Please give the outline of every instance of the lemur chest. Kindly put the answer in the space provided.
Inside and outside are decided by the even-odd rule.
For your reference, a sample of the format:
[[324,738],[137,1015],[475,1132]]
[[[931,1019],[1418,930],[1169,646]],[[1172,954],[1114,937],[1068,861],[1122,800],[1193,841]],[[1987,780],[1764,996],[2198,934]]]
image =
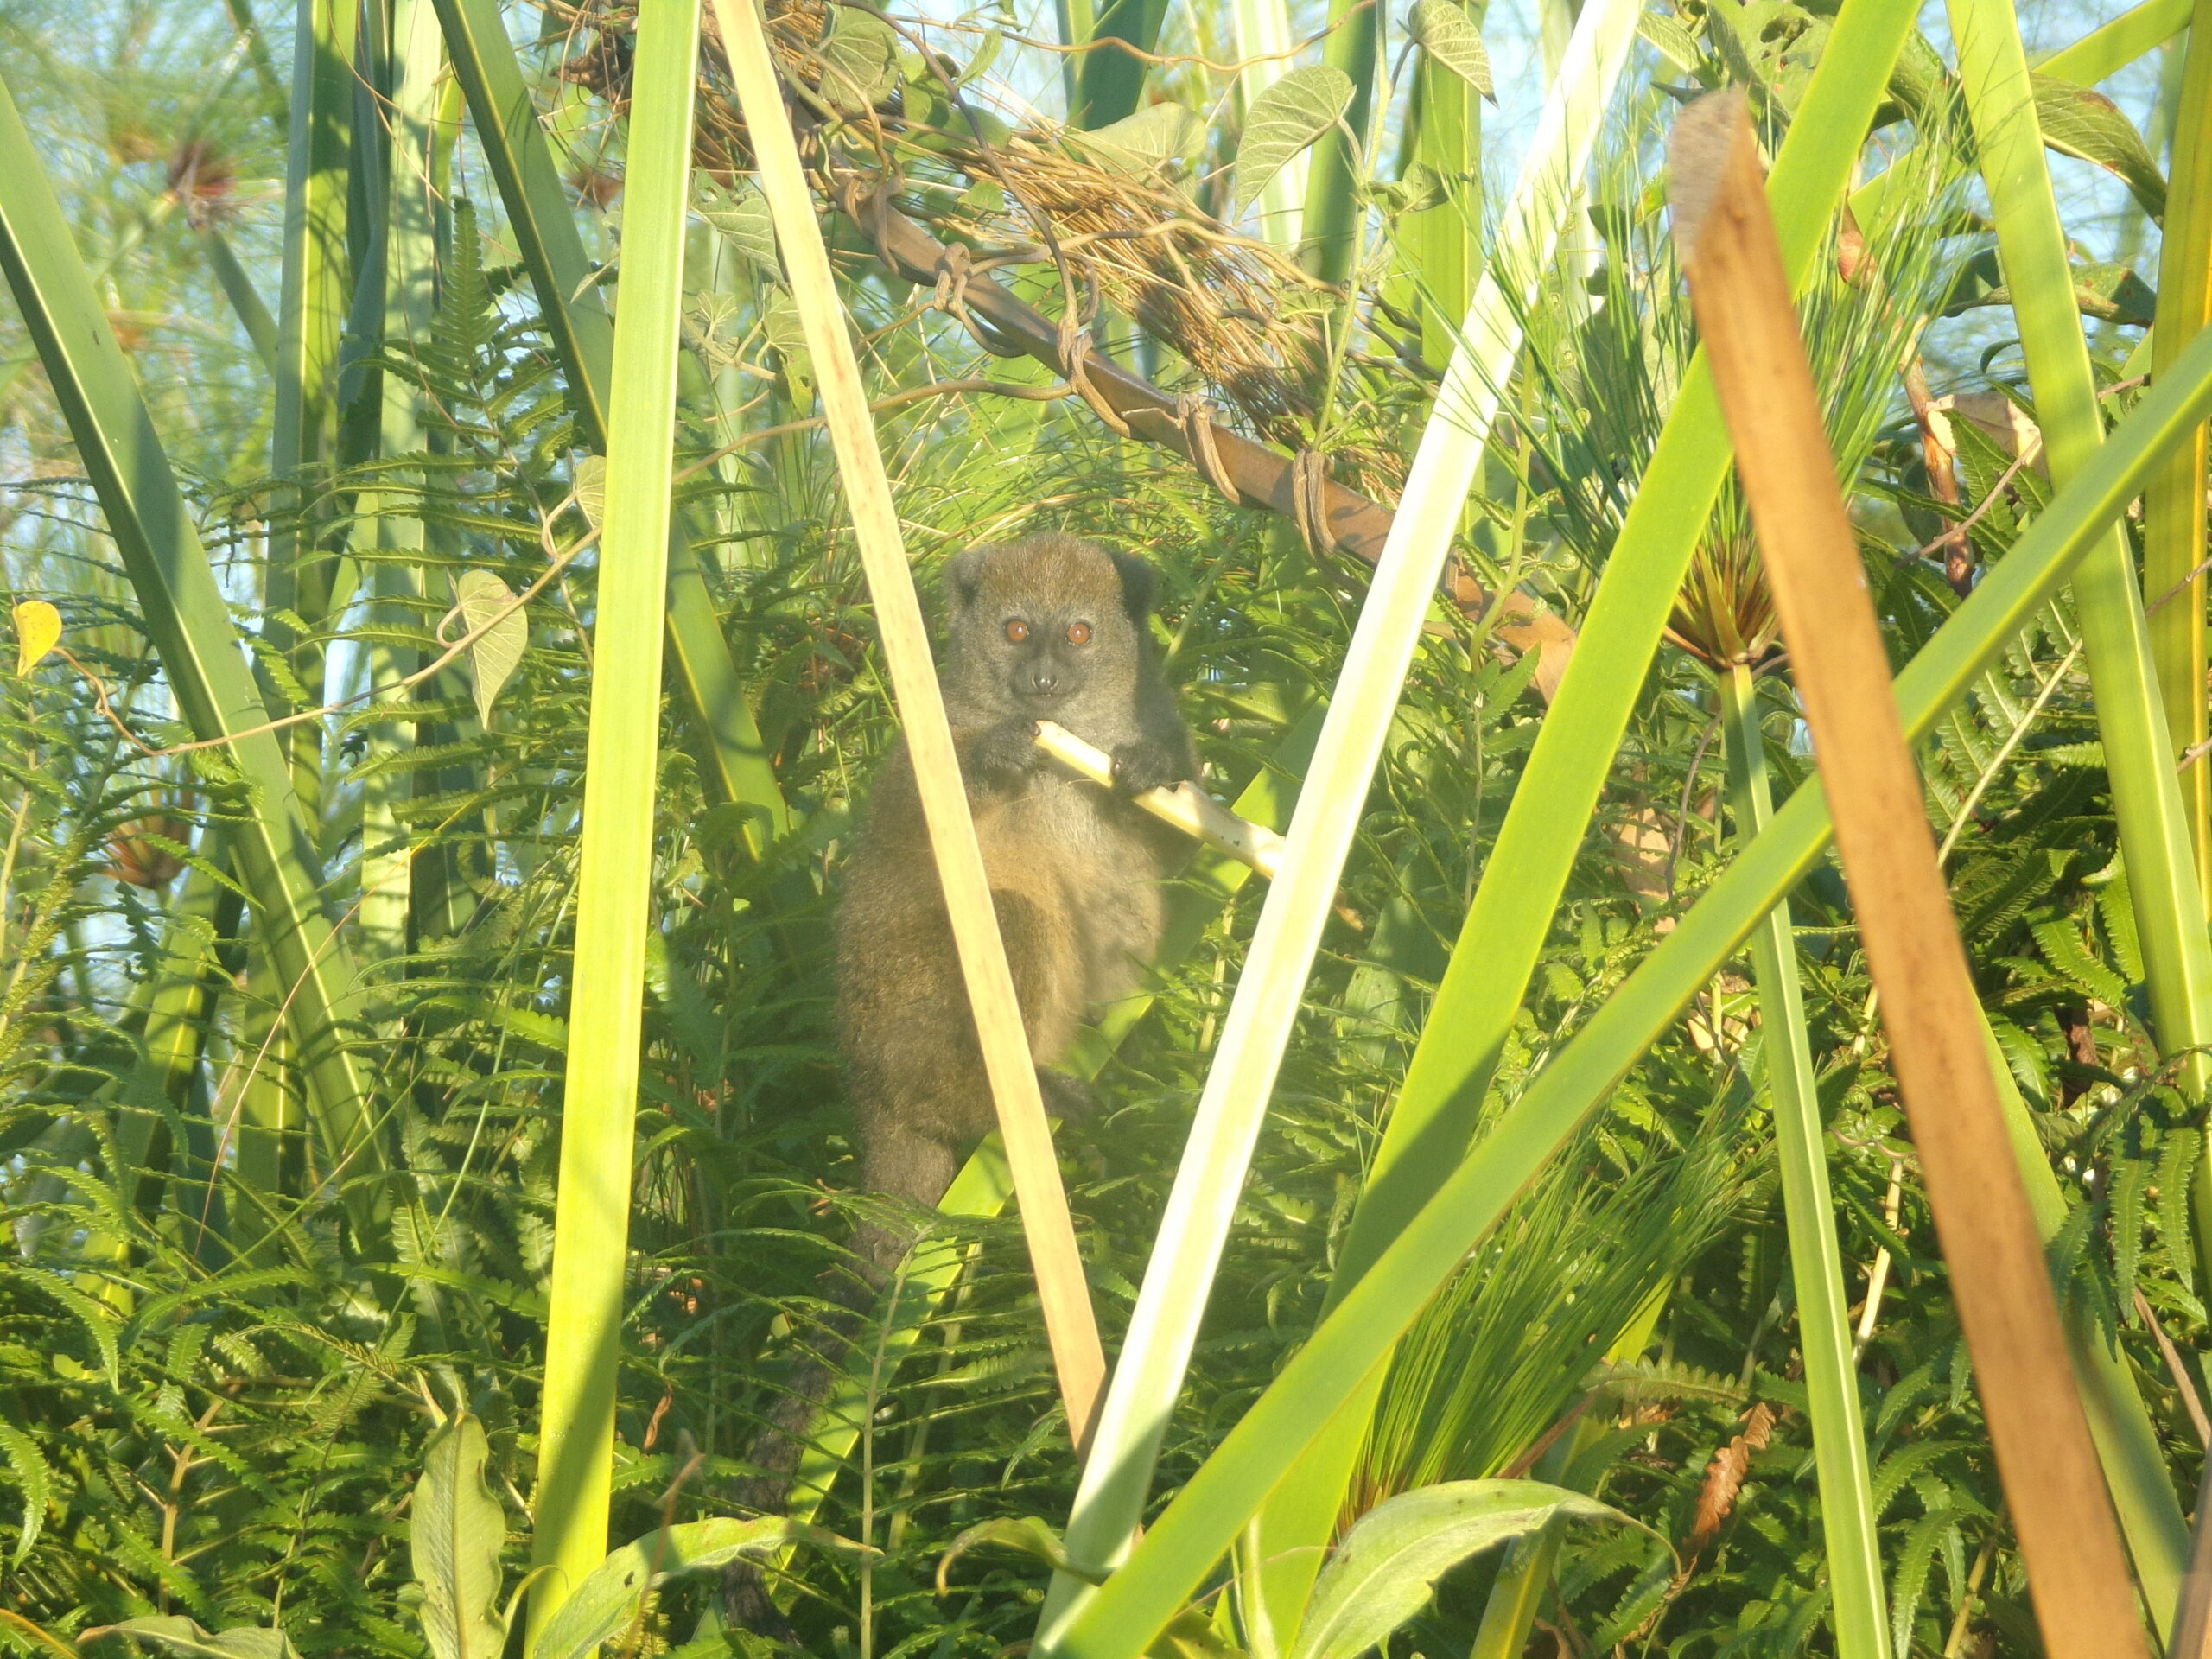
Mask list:
[[1124,857],[1131,840],[1126,808],[1105,791],[1086,781],[1057,775],[1034,775],[1021,791],[976,803],[976,821],[986,865],[995,886],[1004,880],[1020,887],[1031,878],[1048,875],[1082,882],[1098,861]]

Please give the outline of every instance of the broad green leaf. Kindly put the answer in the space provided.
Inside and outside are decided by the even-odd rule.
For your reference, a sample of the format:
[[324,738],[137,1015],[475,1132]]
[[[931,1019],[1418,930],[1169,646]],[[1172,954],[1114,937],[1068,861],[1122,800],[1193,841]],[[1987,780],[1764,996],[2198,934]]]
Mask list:
[[741,180],[734,188],[723,190],[701,176],[694,210],[699,217],[756,267],[773,276],[781,274],[771,218],[766,200],[750,181]]
[[506,1621],[498,1606],[501,1583],[500,1555],[506,1532],[505,1514],[484,1477],[489,1450],[480,1420],[466,1414],[454,1417],[429,1442],[410,1509],[410,1541],[414,1575],[423,1593],[419,1612],[426,1640],[436,1659],[497,1659],[506,1640]]
[[[1337,124],[1353,96],[1353,82],[1342,70],[1325,65],[1311,65],[1295,69],[1279,79],[1254,102],[1247,117],[1236,160],[1236,205],[1241,209],[1249,205],[1287,163]],[[1424,6],[1449,5],[1449,0],[1421,0]]]
[[938,1561],[937,1584],[940,1595],[945,1592],[951,1566],[972,1548],[987,1546],[1010,1549],[1033,1558],[1056,1572],[1068,1573],[1095,1584],[1103,1581],[1103,1575],[1073,1562],[1058,1534],[1045,1522],[1034,1516],[993,1518],[969,1527],[958,1535]]
[[589,1659],[601,1644],[619,1635],[635,1620],[641,1599],[651,1590],[678,1578],[719,1568],[747,1554],[762,1555],[787,1543],[804,1541],[853,1548],[834,1535],[776,1516],[751,1520],[718,1518],[670,1527],[649,1535],[611,1554],[560,1606],[537,1640],[530,1659]]
[[47,601],[33,600],[18,602],[13,609],[18,644],[17,676],[27,677],[58,644],[62,632],[62,620],[57,608]]
[[1186,107],[1173,102],[1159,102],[1097,130],[1065,134],[1067,142],[1099,165],[1125,176],[1140,177],[1190,161],[1200,151],[1206,129],[1203,119]]
[[822,91],[828,101],[839,109],[854,111],[871,107],[889,95],[899,81],[899,38],[888,24],[859,7],[837,7],[834,31],[816,50],[824,67]]
[[1694,36],[1673,16],[1646,10],[1638,16],[1637,35],[1661,53],[1680,71],[1694,70],[1702,56]]
[[1563,1518],[1625,1522],[1630,1517],[1585,1495],[1531,1481],[1492,1479],[1446,1483],[1419,1489],[1388,1500],[1361,1517],[1332,1555],[1319,1578],[1291,1659],[1351,1659],[1375,1648],[1428,1602],[1436,1581],[1449,1569],[1477,1553]]
[[604,507],[606,483],[606,463],[603,456],[595,454],[586,456],[577,463],[574,473],[573,486],[578,508],[591,528],[596,531],[601,526]]
[[129,1637],[164,1652],[186,1656],[186,1659],[295,1659],[296,1651],[281,1630],[247,1626],[211,1634],[192,1619],[180,1616],[142,1618],[83,1632],[79,1639],[81,1643],[111,1636]]
[[803,403],[810,401],[814,378],[813,364],[797,303],[787,287],[779,283],[766,290],[762,306],[762,332],[777,354],[795,399]]
[[1433,60],[1462,79],[1484,98],[1494,98],[1490,63],[1478,29],[1456,0],[1418,0],[1410,15],[1410,33]]
[[489,624],[489,629],[468,647],[472,688],[480,721],[488,728],[495,699],[519,663],[528,639],[528,622],[521,607],[502,612],[516,597],[502,580],[489,571],[474,569],[463,572],[456,584],[456,601],[467,631],[473,633]]
[[2167,183],[2152,154],[2134,126],[2109,98],[2089,88],[2040,73],[2030,75],[2037,115],[2048,146],[2109,170],[2125,181],[2139,203],[2154,220],[2164,219]]

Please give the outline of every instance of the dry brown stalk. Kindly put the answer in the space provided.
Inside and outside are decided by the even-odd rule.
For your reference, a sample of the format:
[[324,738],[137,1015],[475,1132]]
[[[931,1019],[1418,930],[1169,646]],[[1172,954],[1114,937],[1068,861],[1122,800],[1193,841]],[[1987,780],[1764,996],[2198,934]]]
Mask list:
[[1796,672],[1900,1085],[2047,1651],[2056,1659],[2137,1659],[2147,1651],[2115,1521],[2071,1371],[2055,1297],[1982,1042],[1980,1015],[1926,817],[1923,795],[1897,710],[1888,661],[1840,491],[1764,188],[1764,170],[1740,92],[1701,99],[1677,122],[1669,148],[1675,234]]

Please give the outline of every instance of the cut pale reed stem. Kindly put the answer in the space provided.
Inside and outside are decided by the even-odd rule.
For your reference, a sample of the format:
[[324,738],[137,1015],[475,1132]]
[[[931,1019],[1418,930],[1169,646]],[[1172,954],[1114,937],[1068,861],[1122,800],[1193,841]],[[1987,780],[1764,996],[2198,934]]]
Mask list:
[[[1172,787],[1155,787],[1131,798],[1134,804],[1153,817],[1272,880],[1280,866],[1285,839],[1277,832],[1243,818],[1218,803],[1195,783],[1186,781]],[[1107,753],[1050,720],[1037,721],[1036,741],[1054,760],[1101,786],[1113,786],[1112,760]]]

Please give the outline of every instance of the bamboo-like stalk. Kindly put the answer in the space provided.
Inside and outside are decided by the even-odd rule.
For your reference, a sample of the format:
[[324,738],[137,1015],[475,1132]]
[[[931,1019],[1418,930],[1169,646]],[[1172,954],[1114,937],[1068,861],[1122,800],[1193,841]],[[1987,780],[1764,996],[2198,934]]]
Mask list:
[[[1639,1055],[1662,1035],[1770,910],[1817,868],[1828,833],[1825,794],[1816,779],[1798,789],[1694,906],[1542,1071],[1406,1224],[1149,1528],[1143,1541],[1062,1636],[1055,1653],[1085,1659],[1136,1659],[1241,1533],[1251,1514],[1297,1470],[1301,1479],[1319,1451],[1315,1443],[1364,1392],[1402,1332],[1507,1208],[1606,1100]],[[1908,741],[1923,741],[2005,649],[2132,499],[2185,430],[2212,410],[2212,330],[2192,343],[2165,384],[2152,387],[2104,447],[2038,518],[1898,678],[1893,691]]]
[[645,0],[639,10],[626,156],[623,276],[607,405],[608,461],[601,543],[567,1054],[531,1562],[546,1572],[531,1591],[528,1638],[534,1643],[550,1618],[607,1554],[617,1373],[629,1218],[646,940],[649,928],[676,389],[696,63],[700,30],[700,0]]
[[1926,817],[1922,785],[1890,694],[1888,658],[1826,438],[1822,412],[1763,188],[1763,174],[1744,96],[1732,92],[1705,99],[1677,121],[1669,146],[1674,230],[1713,378],[1736,445],[1738,466],[1832,810],[1837,843],[1965,1335],[2046,1649],[2057,1659],[2146,1655],[2119,1532],[2073,1379],[2057,1307],[1983,1046],[1979,1003]]
[[[2201,427],[2183,443],[2145,493],[2143,526],[2143,588],[2155,607],[2150,614],[2151,645],[2171,742],[2180,755],[2196,755],[2181,777],[2201,905],[2212,916],[2212,764],[2203,756],[2208,736],[2206,579],[2201,567],[2206,544],[2208,433]],[[2183,345],[2212,318],[2212,0],[2196,0],[2180,85],[2158,270],[2158,324],[2151,340],[2152,377],[2165,372]]]
[[181,1109],[186,1105],[213,1017],[213,1006],[225,978],[215,958],[216,942],[236,927],[242,910],[238,895],[210,871],[227,861],[226,838],[220,830],[209,830],[198,849],[209,868],[190,867],[168,910],[162,931],[159,966],[143,986],[145,1023],[140,1035],[141,1058],[124,1092],[143,1103],[165,1098]]
[[95,490],[181,714],[198,740],[232,738],[223,753],[249,785],[248,806],[232,841],[255,909],[257,931],[286,988],[284,1008],[310,1079],[318,1131],[333,1178],[351,1182],[346,1206],[357,1231],[373,1227],[377,1194],[359,1179],[385,1165],[357,1058],[345,1043],[357,1011],[353,958],[320,907],[321,864],[315,836],[291,784],[283,752],[238,648],[232,620],[156,429],[10,94],[0,85],[0,262]]
[[[1297,44],[1287,0],[1230,0],[1236,56],[1247,61],[1237,79],[1236,94],[1245,111],[1294,66],[1287,55]],[[1301,238],[1310,156],[1303,151],[1283,166],[1261,190],[1255,222],[1262,238],[1278,247],[1294,248]]]
[[1167,10],[1167,0],[1107,0],[1085,28],[1071,16],[1067,21],[1082,33],[1067,36],[1068,45],[1090,44],[1095,48],[1074,56],[1074,91],[1070,110],[1070,124],[1083,129],[1102,128],[1135,112],[1141,99],[1149,65],[1141,57],[1096,43],[1111,40],[1125,41],[1142,53],[1154,52]]
[[1421,353],[1431,363],[1449,361],[1454,330],[1471,296],[1481,257],[1478,235],[1482,219],[1482,149],[1480,97],[1466,81],[1422,52],[1413,92],[1417,106],[1414,159],[1441,181],[1442,199],[1433,206],[1407,216],[1401,228],[1404,263],[1417,289],[1411,307],[1420,318]]
[[[1604,572],[1560,686],[1507,813],[1351,1219],[1325,1307],[1339,1301],[1462,1158],[1498,1055],[1511,1027],[1675,600],[1727,469],[1728,442],[1703,365],[1694,359]],[[1803,281],[1842,194],[1914,16],[1910,0],[1858,0],[1842,11],[1777,159],[1770,190],[1793,281]],[[1325,1543],[1334,1526],[1374,1400],[1370,1388],[1270,1498],[1262,1529],[1279,1550]],[[1269,1573],[1272,1615],[1280,1630],[1297,1618],[1319,1560],[1313,1549],[1279,1554]]]
[[277,323],[219,226],[211,223],[199,227],[197,232],[210,268],[232,305],[244,331],[273,379],[279,355]]
[[[1767,913],[1751,938],[1753,974],[1761,1014],[1765,1084],[1776,1133],[1808,1408],[1812,1423],[1837,1651],[1841,1659],[1887,1659],[1891,1647],[1874,1508],[1824,1145],[1825,1141],[1788,900]],[[1774,813],[1752,671],[1739,661],[1719,671],[1719,693],[1732,808],[1741,838],[1764,831]]]
[[1080,1451],[1089,1444],[1106,1370],[1079,1252],[931,655],[926,632],[844,315],[754,0],[715,0],[715,11],[785,264],[812,357],[896,696],[1025,1231],[1071,1436]]
[[[2212,955],[2184,803],[2155,673],[2144,607],[2125,531],[2114,524],[2075,576],[2075,598],[2152,1009],[2154,1034],[2162,1053],[2184,1055],[2180,1075],[2191,1094],[2212,1088]],[[2064,484],[2094,457],[2103,440],[2103,422],[2012,0],[1950,0],[1961,79],[1992,205],[1999,248],[2054,483]],[[2197,1255],[2212,1275],[2212,1169],[2201,1159],[2194,1185]]]
[[[436,302],[438,154],[447,141],[437,119],[445,54],[432,0],[397,0],[393,13],[392,81],[388,108],[390,164],[385,250],[384,336],[388,345],[428,343]],[[396,763],[414,743],[413,727],[397,721],[372,727],[367,734],[361,802],[363,849],[358,922],[363,963],[388,961],[407,950],[414,852],[397,812],[413,782]],[[421,551],[424,541],[420,505],[424,480],[418,473],[392,479],[397,487],[384,493],[368,526],[382,557],[372,573],[372,613],[382,626],[403,631],[416,620],[411,605],[425,594],[423,567],[391,556]],[[397,458],[422,450],[426,440],[418,387],[404,376],[387,372],[382,378],[378,451],[389,469]],[[419,652],[372,639],[368,649],[370,691],[379,702],[419,665]]]
[[[338,378],[341,332],[349,301],[352,271],[347,240],[359,6],[356,0],[299,0],[295,35],[270,468],[281,482],[269,529],[263,601],[270,643],[288,654],[312,702],[319,696],[321,651],[303,641],[286,617],[299,616],[311,627],[328,609],[330,573],[314,558],[319,530],[327,523],[307,476],[333,460],[338,438]],[[320,723],[309,721],[291,728],[282,739],[291,757],[295,785],[311,819],[321,808]]]
[[1360,239],[1360,221],[1364,210],[1363,175],[1368,166],[1357,146],[1366,143],[1379,64],[1383,8],[1365,0],[1329,0],[1324,62],[1345,73],[1355,89],[1339,126],[1323,135],[1312,149],[1301,225],[1305,265],[1325,282],[1344,282],[1351,276]]
[[[1426,423],[1375,579],[1363,606],[1289,834],[1289,849],[1262,908],[1147,1268],[1100,1429],[1097,1452],[1084,1472],[1065,1537],[1071,1556],[1106,1567],[1120,1560],[1142,1511],[1157,1452],[1185,1370],[1273,1086],[1411,658],[1522,340],[1515,314],[1529,302],[1563,227],[1634,35],[1634,0],[1592,0],[1578,27],[1569,65],[1548,99],[1447,374]],[[1084,1592],[1077,1580],[1061,1574],[1047,1602],[1039,1641],[1046,1652]],[[1276,1628],[1287,1643],[1296,1625],[1270,1607]]]
[[[435,0],[454,69],[538,302],[539,313],[565,372],[567,390],[586,444],[604,453],[613,337],[560,175],[494,0]],[[671,531],[667,624],[675,672],[703,736],[709,787],[726,799],[754,809],[741,834],[756,857],[793,824],[714,606],[696,552],[679,525]]]

